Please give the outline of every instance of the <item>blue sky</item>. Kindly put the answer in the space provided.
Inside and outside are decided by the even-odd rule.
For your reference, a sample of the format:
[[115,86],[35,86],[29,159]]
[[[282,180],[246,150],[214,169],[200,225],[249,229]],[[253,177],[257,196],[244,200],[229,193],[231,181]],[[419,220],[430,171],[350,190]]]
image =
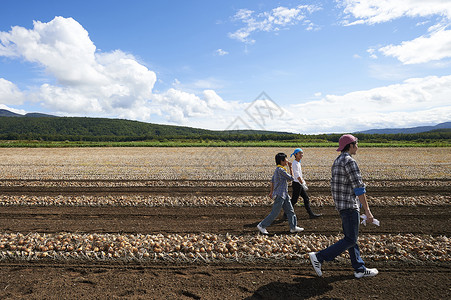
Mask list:
[[348,1],[127,1],[34,1],[17,0],[3,2],[0,12],[0,107],[20,113],[41,112],[64,116],[79,116],[121,118],[154,123],[179,125],[218,130],[231,129],[262,129],[305,133],[350,132],[372,128],[405,127],[435,124],[451,120],[451,2],[446,0]]

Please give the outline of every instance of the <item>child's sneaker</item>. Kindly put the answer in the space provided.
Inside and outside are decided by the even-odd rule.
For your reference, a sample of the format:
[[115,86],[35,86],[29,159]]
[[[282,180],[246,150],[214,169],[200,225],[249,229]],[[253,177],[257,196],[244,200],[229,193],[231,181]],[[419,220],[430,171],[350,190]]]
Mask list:
[[294,229],[290,229],[290,232],[293,233],[298,233],[304,231],[304,228],[296,226]]
[[267,230],[265,229],[267,228],[263,228],[260,223],[257,225],[258,230],[262,233],[262,234],[267,235],[269,234]]

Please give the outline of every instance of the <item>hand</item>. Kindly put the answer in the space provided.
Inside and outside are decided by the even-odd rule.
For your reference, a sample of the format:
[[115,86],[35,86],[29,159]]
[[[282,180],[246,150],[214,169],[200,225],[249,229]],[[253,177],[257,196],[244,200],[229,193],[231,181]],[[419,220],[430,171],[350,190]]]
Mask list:
[[374,219],[374,217],[371,212],[368,212],[364,214],[367,216],[367,220],[366,220],[368,224],[372,224]]

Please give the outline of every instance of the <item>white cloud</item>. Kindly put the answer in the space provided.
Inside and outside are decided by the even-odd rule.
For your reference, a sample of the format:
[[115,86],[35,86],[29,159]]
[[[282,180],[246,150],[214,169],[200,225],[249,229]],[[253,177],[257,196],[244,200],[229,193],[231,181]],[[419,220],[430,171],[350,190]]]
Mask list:
[[[431,0],[427,1],[415,0],[399,0],[395,1],[387,0],[369,0],[365,1],[351,0],[345,0],[340,3],[344,7],[345,19],[343,24],[347,25],[366,24],[376,24],[385,22],[404,17],[412,18],[417,17],[428,18],[435,17],[439,17],[438,23],[433,25],[429,29],[429,34],[421,36],[410,41],[404,41],[398,45],[388,45],[378,49],[383,55],[395,57],[404,64],[414,64],[440,60],[451,57],[451,30],[446,30],[451,24],[451,1],[447,0]],[[377,58],[373,51],[376,49],[369,49],[370,57]]]
[[432,33],[428,36],[422,36],[410,41],[403,42],[399,45],[389,45],[379,49],[384,55],[396,57],[400,61],[405,64],[410,64],[425,63],[430,61],[439,60],[451,57],[451,30],[442,29]]
[[[175,87],[161,93],[153,92],[156,74],[138,61],[134,56],[120,51],[104,52],[97,50],[85,29],[73,19],[57,17],[48,23],[34,22],[34,28],[29,30],[21,27],[13,27],[10,32],[0,32],[0,55],[35,63],[46,71],[49,77],[46,83],[35,87],[31,86],[28,91],[22,91],[13,83],[0,77],[0,102],[4,107],[24,104],[26,99],[35,99],[51,113],[61,115],[77,115],[118,117],[135,120],[152,121],[152,115],[159,115],[173,123],[221,130],[226,128],[236,120],[238,116],[251,126],[255,125],[247,116],[245,110],[250,103],[223,100],[214,89],[224,84],[212,78],[201,80],[193,80],[192,88],[196,89],[196,93],[186,91],[178,80],[174,79]],[[396,85],[355,92],[340,96],[334,95],[322,96],[319,92],[314,95],[322,99],[292,106],[279,118],[274,118],[265,123],[265,129],[309,133],[332,131],[342,127],[346,131],[361,130],[380,125],[384,127],[412,125],[427,122],[449,121],[451,116],[449,97],[451,93],[451,76],[437,77],[431,77],[410,79]],[[270,30],[296,21],[296,11],[280,9],[266,16]],[[247,19],[252,18],[254,13],[249,11],[241,11],[240,16]],[[436,31],[432,31],[429,38],[436,38]],[[252,129],[262,129],[256,126]]]
[[15,84],[9,81],[2,78],[0,78],[0,103],[4,104],[15,105],[20,105],[23,103],[24,99],[24,95],[18,88]]
[[[203,93],[204,100],[194,94],[181,91],[173,88],[161,94],[153,94],[152,90],[157,79],[155,73],[137,61],[134,56],[121,51],[103,52],[97,50],[88,33],[78,22],[71,18],[56,17],[46,24],[35,20],[33,28],[29,30],[18,26],[13,27],[10,32],[0,32],[0,55],[12,58],[22,58],[26,61],[35,63],[42,67],[50,77],[47,82],[38,87],[30,87],[29,98],[34,99],[51,112],[67,115],[109,116],[146,121],[150,121],[152,114],[167,115],[169,120],[176,123],[186,123],[189,118],[212,115],[212,109],[235,109],[210,89],[218,86],[214,79],[195,81],[195,87],[207,89]],[[27,92],[22,92],[12,83],[4,79],[0,79],[0,103],[21,105]],[[180,82],[175,78],[175,85],[179,86]]]
[[[430,0],[426,1],[422,0],[398,0],[394,1],[390,0],[367,0],[363,1],[359,0],[342,0],[344,1],[338,1],[342,7],[343,5],[346,16],[344,24],[349,25],[364,24],[362,23],[373,24],[386,22],[403,17],[427,17],[436,15],[451,19],[451,2],[448,0]],[[357,19],[353,21],[349,20],[353,17],[353,18]]]
[[230,53],[222,49],[217,49],[216,52],[216,54],[220,56],[224,56],[229,54]]
[[427,122],[442,122],[451,120],[451,106],[448,98],[451,93],[451,76],[432,76],[423,78],[414,78],[406,80],[402,83],[363,91],[358,91],[339,96],[335,95],[328,95],[320,100],[292,106],[286,120],[295,124],[297,128],[303,128],[302,132],[331,132],[341,127],[343,131],[355,131],[378,127],[392,127],[413,126]]
[[[118,50],[107,53],[96,53],[96,47],[90,39],[87,31],[77,22],[71,18],[56,17],[46,24],[35,20],[33,29],[29,30],[18,26],[13,27],[10,32],[0,32],[0,39],[9,56],[21,57],[27,61],[36,63],[45,69],[46,73],[56,79],[56,85],[45,83],[33,93],[33,97],[41,101],[44,107],[64,113],[110,115],[124,114],[124,109],[145,111],[146,100],[150,98],[153,87],[156,81],[156,74],[137,62],[133,56]],[[140,113],[141,117],[146,117]]]
[[319,7],[311,5],[300,5],[294,8],[280,7],[275,8],[268,12],[264,12],[255,14],[255,12],[247,9],[240,9],[233,18],[234,21],[240,21],[246,25],[232,33],[229,33],[229,37],[240,41],[249,44],[255,43],[255,40],[250,37],[252,33],[261,32],[274,32],[296,25],[303,20],[308,31],[314,28],[314,24],[310,21],[306,19],[307,15],[319,10]]
[[23,115],[27,113],[25,110],[22,110],[9,107],[7,105],[1,104],[0,105],[0,109],[4,109],[12,112],[15,113]]
[[206,102],[209,108],[213,109],[228,110],[234,110],[234,108],[235,104],[228,102],[224,101],[214,90],[205,90],[203,93]]

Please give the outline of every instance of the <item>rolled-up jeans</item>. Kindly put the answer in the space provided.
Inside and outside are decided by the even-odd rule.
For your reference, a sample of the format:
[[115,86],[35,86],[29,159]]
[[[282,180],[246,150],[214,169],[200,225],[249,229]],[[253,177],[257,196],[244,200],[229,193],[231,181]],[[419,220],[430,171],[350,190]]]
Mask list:
[[290,229],[294,229],[297,225],[297,220],[291,201],[290,197],[288,195],[285,199],[280,196],[276,196],[271,212],[269,214],[260,224],[263,228],[265,228],[271,225],[274,220],[276,219],[280,212],[282,208],[287,216],[288,221],[290,228]]
[[360,256],[359,248],[357,243],[358,239],[359,228],[360,220],[360,212],[356,209],[345,209],[340,211],[340,216],[342,220],[342,225],[344,236],[345,237],[334,244],[323,250],[319,251],[316,255],[319,262],[327,261],[331,261],[343,252],[348,250],[352,266],[356,272],[364,272],[365,270],[364,262]]

